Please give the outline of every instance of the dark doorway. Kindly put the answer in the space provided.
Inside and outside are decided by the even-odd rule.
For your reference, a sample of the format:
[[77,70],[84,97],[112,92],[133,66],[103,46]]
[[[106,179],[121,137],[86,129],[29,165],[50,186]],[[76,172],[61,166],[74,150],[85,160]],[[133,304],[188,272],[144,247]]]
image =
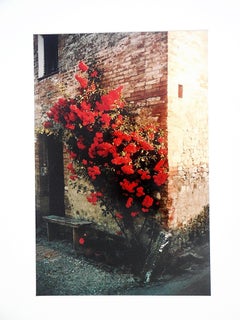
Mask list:
[[64,216],[65,212],[64,201],[64,180],[63,157],[63,147],[62,142],[58,141],[54,136],[50,136],[45,140],[47,140],[48,160],[48,166],[49,200],[49,214],[53,215]]

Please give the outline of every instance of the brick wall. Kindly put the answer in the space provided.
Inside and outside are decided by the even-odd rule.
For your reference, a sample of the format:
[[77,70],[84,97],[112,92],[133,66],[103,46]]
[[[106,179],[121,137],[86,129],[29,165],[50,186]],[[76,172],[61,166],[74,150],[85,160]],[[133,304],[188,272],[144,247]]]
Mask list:
[[137,106],[151,109],[152,114],[157,117],[164,127],[166,124],[166,112],[167,90],[167,32],[160,33],[132,33],[122,39],[114,46],[110,49],[106,48],[97,52],[97,57],[105,71],[104,83],[107,88],[116,87],[120,84],[124,87],[123,93],[126,100],[133,103]]
[[[147,109],[166,129],[167,103],[167,32],[151,33],[119,33],[64,35],[59,35],[59,73],[41,80],[37,79],[38,71],[37,37],[34,38],[34,63],[35,85],[35,121],[36,127],[40,126],[43,119],[42,114],[48,110],[58,97],[62,96],[63,92],[72,95],[76,93],[77,84],[73,77],[76,70],[78,61],[81,60],[88,62],[94,59],[98,61],[100,68],[104,68],[104,73],[103,84],[105,88],[112,89],[121,85],[123,86],[123,93],[127,101],[131,102],[137,107]],[[110,229],[115,227],[108,221],[110,220],[103,217],[98,206],[92,206],[85,200],[85,196],[79,194],[68,184],[68,172],[65,171],[65,209],[67,215],[83,215],[88,218],[96,221],[105,228]],[[36,181],[36,192],[38,193],[41,187],[38,178]],[[68,160],[65,154],[65,165]],[[38,158],[37,152],[35,157]]]
[[[198,215],[209,202],[208,185],[208,114],[207,91],[207,31],[174,31],[168,32],[168,118],[167,122],[168,132],[169,183],[168,184],[168,205],[170,221],[168,225],[172,228],[177,228],[188,223]],[[179,97],[179,85],[182,85],[182,96]]]

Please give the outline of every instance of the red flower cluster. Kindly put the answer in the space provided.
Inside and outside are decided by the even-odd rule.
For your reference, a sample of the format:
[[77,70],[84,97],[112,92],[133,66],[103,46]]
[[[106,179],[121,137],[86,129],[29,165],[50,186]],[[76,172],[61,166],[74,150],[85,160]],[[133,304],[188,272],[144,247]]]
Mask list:
[[46,128],[51,128],[53,125],[51,121],[47,121],[43,123],[43,126]]
[[123,219],[123,215],[122,214],[117,212],[115,215],[116,218],[119,219]]
[[74,181],[77,180],[78,176],[77,177],[76,172],[73,166],[73,163],[71,162],[67,165],[67,169],[70,171],[71,175],[70,174],[69,178]]
[[126,208],[130,208],[132,206],[133,202],[133,198],[131,197],[130,196],[127,200],[126,204]]
[[122,179],[124,180],[120,182],[120,186],[121,186],[123,190],[125,190],[130,193],[134,193],[135,191],[135,189],[138,185],[138,183],[134,181],[132,182],[131,182],[126,179]]
[[168,177],[168,175],[166,171],[167,165],[167,161],[164,159],[162,159],[155,165],[154,170],[157,174],[154,175],[153,178],[154,181],[157,186],[160,186],[165,183]]
[[104,195],[100,192],[92,192],[87,198],[88,201],[94,205],[96,205],[99,199],[100,198]]
[[72,162],[67,165],[67,169],[73,174],[75,174],[76,173],[74,168],[73,167],[73,163]]
[[136,211],[132,212],[131,211],[131,216],[134,217],[135,217],[140,213],[138,212],[134,212]]
[[109,154],[113,154],[116,152],[114,146],[108,142],[103,142],[103,134],[100,132],[96,132],[95,137],[94,135],[93,141],[89,148],[88,154],[91,159],[94,159],[97,155],[101,157],[106,158]]
[[143,206],[147,208],[151,207],[153,203],[154,199],[153,201],[153,198],[148,195],[146,195],[142,203]]
[[90,76],[94,78],[95,77],[97,77],[98,73],[95,69],[90,75]]
[[79,240],[79,244],[82,245],[84,245],[85,241],[85,240],[82,236]]
[[64,119],[65,111],[64,109],[68,102],[67,101],[65,98],[60,98],[50,109],[46,114],[47,114],[47,116],[55,122],[57,123],[61,122],[62,118]]
[[163,185],[166,181],[168,177],[168,174],[164,172],[159,172],[158,174],[153,176],[153,179],[156,185],[159,186]]
[[141,187],[139,187],[135,190],[137,191],[136,194],[137,197],[141,197],[145,195],[144,189],[141,185]]
[[151,179],[151,175],[149,174],[150,173],[142,169],[140,169],[137,171],[141,178],[141,180],[147,180]]
[[122,172],[128,175],[134,174],[135,171],[134,170],[132,165],[125,165],[121,167]]
[[78,64],[79,70],[81,70],[83,72],[87,71],[89,68],[83,61],[80,61]]
[[77,145],[78,149],[83,150],[86,148],[86,147],[83,142],[84,140],[84,138],[83,137],[79,137],[77,141]]
[[[85,89],[88,87],[88,79],[77,74],[76,73],[75,78],[79,83],[82,88]],[[79,70],[82,72],[86,72],[89,68],[83,61],[80,61],[78,64]]]
[[[61,98],[53,105],[47,113],[49,120],[44,122],[44,127],[50,130],[54,123],[60,124],[66,135],[66,141],[71,162],[67,167],[71,174],[70,179],[75,180],[80,176],[80,170],[84,166],[89,177],[95,188],[96,192],[92,192],[87,198],[89,202],[95,205],[99,199],[104,201],[104,205],[110,204],[117,212],[114,216],[121,221],[125,213],[134,218],[142,212],[156,212],[160,202],[152,196],[166,181],[168,176],[167,172],[168,166],[166,159],[167,149],[159,128],[153,124],[141,127],[130,125],[132,118],[124,108],[125,104],[122,98],[122,86],[107,92],[100,89],[97,80],[101,73],[95,68],[91,68],[81,61],[77,64],[80,72],[74,76],[80,85],[79,91],[80,95],[73,99]],[[104,198],[102,192],[96,190],[104,190]],[[78,168],[77,175],[74,168]],[[106,177],[105,183],[101,181]],[[108,186],[106,181],[111,182]]]
[[88,173],[91,179],[94,180],[95,180],[97,176],[101,174],[101,172],[98,166],[94,166],[92,167],[88,167]]
[[81,122],[83,126],[87,126],[92,124],[95,122],[95,118],[98,114],[97,112],[91,111],[90,110],[90,105],[89,105],[85,103],[81,103],[79,107],[78,107],[75,105],[70,105],[70,110],[74,112],[81,121]]
[[79,82],[80,86],[84,89],[87,88],[88,84],[88,80],[87,79],[80,76],[76,74],[75,77],[75,79]]
[[115,109],[116,107],[121,108],[125,105],[124,104],[121,100],[121,92],[123,88],[121,86],[114,90],[111,90],[108,94],[102,95],[101,100],[99,103],[97,100],[96,105],[96,110],[104,112],[105,111],[107,111]]

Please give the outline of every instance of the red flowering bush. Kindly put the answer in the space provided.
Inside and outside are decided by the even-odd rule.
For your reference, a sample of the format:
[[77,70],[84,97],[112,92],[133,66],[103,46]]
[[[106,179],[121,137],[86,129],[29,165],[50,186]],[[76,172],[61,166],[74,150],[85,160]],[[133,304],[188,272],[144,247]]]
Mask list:
[[[90,180],[94,188],[87,195],[87,200],[94,205],[99,201],[104,215],[110,214],[119,226],[121,233],[132,240],[139,241],[139,221],[153,217],[159,210],[162,189],[168,177],[168,164],[166,156],[167,152],[162,131],[157,124],[149,123],[137,123],[131,108],[126,103],[122,97],[122,86],[107,92],[100,88],[102,72],[96,68],[88,66],[82,61],[78,63],[79,70],[75,77],[79,85],[79,95],[73,98],[60,98],[47,112],[47,121],[43,124],[46,129],[61,132],[69,154],[70,161],[67,167],[70,173],[70,178],[77,186],[77,181],[81,182],[83,178]],[[138,218],[138,223],[133,223]]]

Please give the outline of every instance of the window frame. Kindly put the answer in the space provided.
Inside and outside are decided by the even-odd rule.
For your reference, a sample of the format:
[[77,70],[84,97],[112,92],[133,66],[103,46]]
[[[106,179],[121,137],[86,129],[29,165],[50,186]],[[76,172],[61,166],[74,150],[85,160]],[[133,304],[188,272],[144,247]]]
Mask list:
[[[58,35],[52,34],[46,34],[44,35],[38,35],[38,79],[40,80],[46,78],[59,72],[58,55]],[[49,41],[50,36],[54,38],[55,43],[51,46],[51,41]],[[51,70],[50,64],[54,65],[53,66],[51,71],[50,68]]]

